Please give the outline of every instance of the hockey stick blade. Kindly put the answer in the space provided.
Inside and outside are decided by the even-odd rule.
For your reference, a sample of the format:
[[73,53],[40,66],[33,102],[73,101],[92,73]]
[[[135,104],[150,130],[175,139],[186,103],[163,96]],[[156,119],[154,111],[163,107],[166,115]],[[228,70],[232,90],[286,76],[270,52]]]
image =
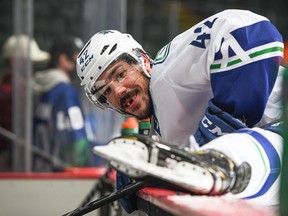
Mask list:
[[124,196],[134,193],[143,188],[147,185],[146,183],[142,182],[137,182],[130,184],[119,190],[115,191],[87,204],[86,206],[77,208],[74,210],[63,215],[64,216],[81,216],[86,214],[99,208],[117,200]]

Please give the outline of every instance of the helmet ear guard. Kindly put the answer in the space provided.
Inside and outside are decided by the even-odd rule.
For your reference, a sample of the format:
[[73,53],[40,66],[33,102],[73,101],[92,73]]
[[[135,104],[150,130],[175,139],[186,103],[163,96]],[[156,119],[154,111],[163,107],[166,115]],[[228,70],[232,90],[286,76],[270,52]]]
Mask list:
[[123,114],[123,112],[116,108],[112,106],[106,98],[94,96],[93,91],[94,85],[96,81],[107,68],[118,60],[124,54],[126,54],[139,63],[144,73],[147,77],[151,77],[145,68],[144,63],[143,54],[147,55],[143,50],[142,46],[138,42],[134,40],[132,36],[128,34],[121,33],[115,30],[105,30],[97,33],[89,40],[80,52],[77,58],[76,67],[78,76],[81,81],[81,85],[84,86],[84,90],[86,95],[93,104],[102,109],[110,108],[115,110]]

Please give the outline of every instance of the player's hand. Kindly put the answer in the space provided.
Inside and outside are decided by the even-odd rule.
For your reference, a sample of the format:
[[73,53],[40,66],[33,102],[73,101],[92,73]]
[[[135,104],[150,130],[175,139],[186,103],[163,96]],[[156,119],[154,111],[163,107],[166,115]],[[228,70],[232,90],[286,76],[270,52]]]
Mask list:
[[[137,198],[136,194],[131,194],[121,198],[118,200],[121,205],[127,213],[131,213],[134,211],[138,210],[137,205]],[[132,183],[132,179],[126,175],[118,171],[116,173],[116,186],[117,190],[119,190],[128,185]]]
[[196,142],[201,146],[218,137],[225,134],[233,132],[239,129],[246,128],[247,128],[245,124],[228,113],[224,111],[215,105],[212,98],[212,100],[210,100],[204,116],[203,118],[199,124],[199,126],[194,135]]

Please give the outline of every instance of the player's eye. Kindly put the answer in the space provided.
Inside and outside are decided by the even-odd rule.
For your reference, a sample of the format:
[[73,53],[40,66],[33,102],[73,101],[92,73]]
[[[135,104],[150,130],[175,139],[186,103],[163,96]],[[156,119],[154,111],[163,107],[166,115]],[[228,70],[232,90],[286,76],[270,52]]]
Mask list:
[[103,93],[104,96],[108,96],[111,92],[111,88],[109,86]]
[[125,78],[126,74],[126,71],[122,71],[118,73],[116,77],[116,81],[118,82],[122,82]]

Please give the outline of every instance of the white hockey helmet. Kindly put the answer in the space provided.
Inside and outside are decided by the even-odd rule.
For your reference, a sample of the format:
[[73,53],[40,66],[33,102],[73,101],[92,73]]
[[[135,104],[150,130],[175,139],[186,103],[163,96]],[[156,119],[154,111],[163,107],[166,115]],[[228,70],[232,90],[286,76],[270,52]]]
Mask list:
[[144,72],[149,78],[150,76],[144,68],[143,60],[138,50],[136,53],[136,49],[144,51],[141,45],[136,41],[135,41],[131,35],[114,30],[104,30],[95,34],[86,44],[80,52],[77,58],[77,73],[86,94],[90,101],[97,106],[102,109],[110,108],[114,109],[119,112],[121,112],[111,105],[108,100],[102,96],[95,93],[94,85],[97,80],[106,69],[112,63],[116,60],[123,54],[127,54],[138,62],[143,69]]

